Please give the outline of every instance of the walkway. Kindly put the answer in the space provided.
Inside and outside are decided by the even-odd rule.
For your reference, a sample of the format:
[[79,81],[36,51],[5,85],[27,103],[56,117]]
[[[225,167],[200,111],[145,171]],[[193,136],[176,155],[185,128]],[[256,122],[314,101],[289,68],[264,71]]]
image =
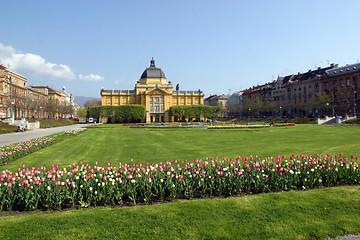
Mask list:
[[41,129],[34,130],[32,131],[20,132],[5,134],[1,134],[0,137],[0,147],[6,145],[28,140],[35,138],[52,135],[53,134],[73,129],[88,126],[92,124],[76,124],[78,125],[73,125],[60,127]]

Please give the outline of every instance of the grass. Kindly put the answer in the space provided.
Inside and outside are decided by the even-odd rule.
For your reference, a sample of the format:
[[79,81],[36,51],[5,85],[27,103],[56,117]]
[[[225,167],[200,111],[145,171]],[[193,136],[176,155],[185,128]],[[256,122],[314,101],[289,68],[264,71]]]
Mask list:
[[0,121],[0,134],[11,133],[15,132],[17,130],[17,126],[13,126],[8,124],[9,123],[5,123]]
[[[254,195],[238,197],[190,200],[180,200],[164,204],[117,208],[106,207],[48,212],[37,211],[26,213],[0,212],[0,239],[92,239],[96,238],[111,239],[263,239],[323,239],[329,236],[334,237],[341,235],[360,232],[360,186],[345,186],[332,188]],[[263,157],[280,155],[328,153],[359,156],[360,142],[360,128],[356,126],[333,126],[299,125],[290,127],[253,129],[221,129],[217,130],[199,129],[142,129],[130,128],[119,125],[104,125],[95,127],[77,136],[63,136],[59,134],[54,137],[62,141],[1,168],[15,169],[25,162],[27,167],[44,165],[48,167],[53,163],[65,166],[73,162],[83,161],[87,163],[99,162],[99,166],[110,162],[130,162],[131,157],[136,162],[154,162],[212,157],[231,157],[257,155]]]
[[[40,128],[47,128],[63,126],[73,125],[78,123],[77,121],[66,119],[55,120],[49,119],[45,119],[47,120],[36,120],[40,122]],[[34,122],[36,121],[34,120],[33,120],[29,122]]]
[[241,156],[257,155],[264,157],[282,155],[290,156],[290,155],[326,153],[335,155],[342,153],[348,157],[352,155],[359,156],[360,142],[360,128],[356,126],[333,126],[299,125],[287,127],[275,127],[254,129],[148,129],[123,127],[122,125],[103,125],[92,128],[76,137],[63,137],[63,141],[25,157],[19,161],[14,162],[0,168],[15,169],[24,163],[29,167],[43,165],[49,167],[52,163],[64,167],[73,162],[98,163],[103,166],[109,162],[115,163],[119,162],[128,163],[133,158],[135,162],[160,162],[176,160],[219,157],[234,158]]
[[360,232],[360,186],[348,186],[306,191],[295,191],[239,197],[194,200],[190,201],[184,200],[158,205],[117,208],[104,207],[56,212],[49,214],[40,212],[22,213],[11,215],[5,212],[0,219],[0,239],[144,239],[323,239],[329,236],[333,237],[350,233]]

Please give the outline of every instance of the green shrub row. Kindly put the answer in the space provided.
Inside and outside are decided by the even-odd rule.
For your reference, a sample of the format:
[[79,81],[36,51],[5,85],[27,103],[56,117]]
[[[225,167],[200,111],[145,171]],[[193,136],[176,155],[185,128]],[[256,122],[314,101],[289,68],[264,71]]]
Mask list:
[[138,122],[142,120],[146,117],[146,111],[145,106],[141,105],[122,105],[120,106],[93,106],[89,107],[88,111],[89,117],[96,118],[105,117],[109,118],[112,122]]
[[198,119],[198,120],[203,117],[208,118],[212,118],[216,117],[221,110],[221,108],[216,106],[198,105],[176,105],[171,107],[170,108],[170,114],[176,118],[181,120],[186,118],[189,119]]

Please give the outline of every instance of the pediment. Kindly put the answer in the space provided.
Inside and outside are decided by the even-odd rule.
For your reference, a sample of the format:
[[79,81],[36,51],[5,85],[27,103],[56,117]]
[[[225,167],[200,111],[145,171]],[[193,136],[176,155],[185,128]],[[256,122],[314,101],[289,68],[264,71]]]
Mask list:
[[155,88],[147,92],[147,94],[167,94],[167,92],[159,88]]

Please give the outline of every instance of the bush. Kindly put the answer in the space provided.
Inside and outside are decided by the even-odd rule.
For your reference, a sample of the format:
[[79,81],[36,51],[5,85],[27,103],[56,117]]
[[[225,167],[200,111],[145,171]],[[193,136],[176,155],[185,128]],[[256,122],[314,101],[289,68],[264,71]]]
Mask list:
[[146,111],[145,107],[146,106],[133,104],[133,105],[110,106],[95,106],[89,107],[89,117],[95,118],[106,117],[112,120],[112,122],[139,122],[145,119],[146,115]]
[[170,114],[175,117],[175,118],[180,120],[186,118],[190,120],[195,119],[199,120],[199,119],[203,117],[206,118],[213,118],[217,116],[220,111],[220,108],[216,106],[198,105],[176,105],[171,107],[170,108]]
[[6,123],[0,121],[0,134],[15,132],[17,129],[17,127],[12,125],[10,125],[7,123]]

